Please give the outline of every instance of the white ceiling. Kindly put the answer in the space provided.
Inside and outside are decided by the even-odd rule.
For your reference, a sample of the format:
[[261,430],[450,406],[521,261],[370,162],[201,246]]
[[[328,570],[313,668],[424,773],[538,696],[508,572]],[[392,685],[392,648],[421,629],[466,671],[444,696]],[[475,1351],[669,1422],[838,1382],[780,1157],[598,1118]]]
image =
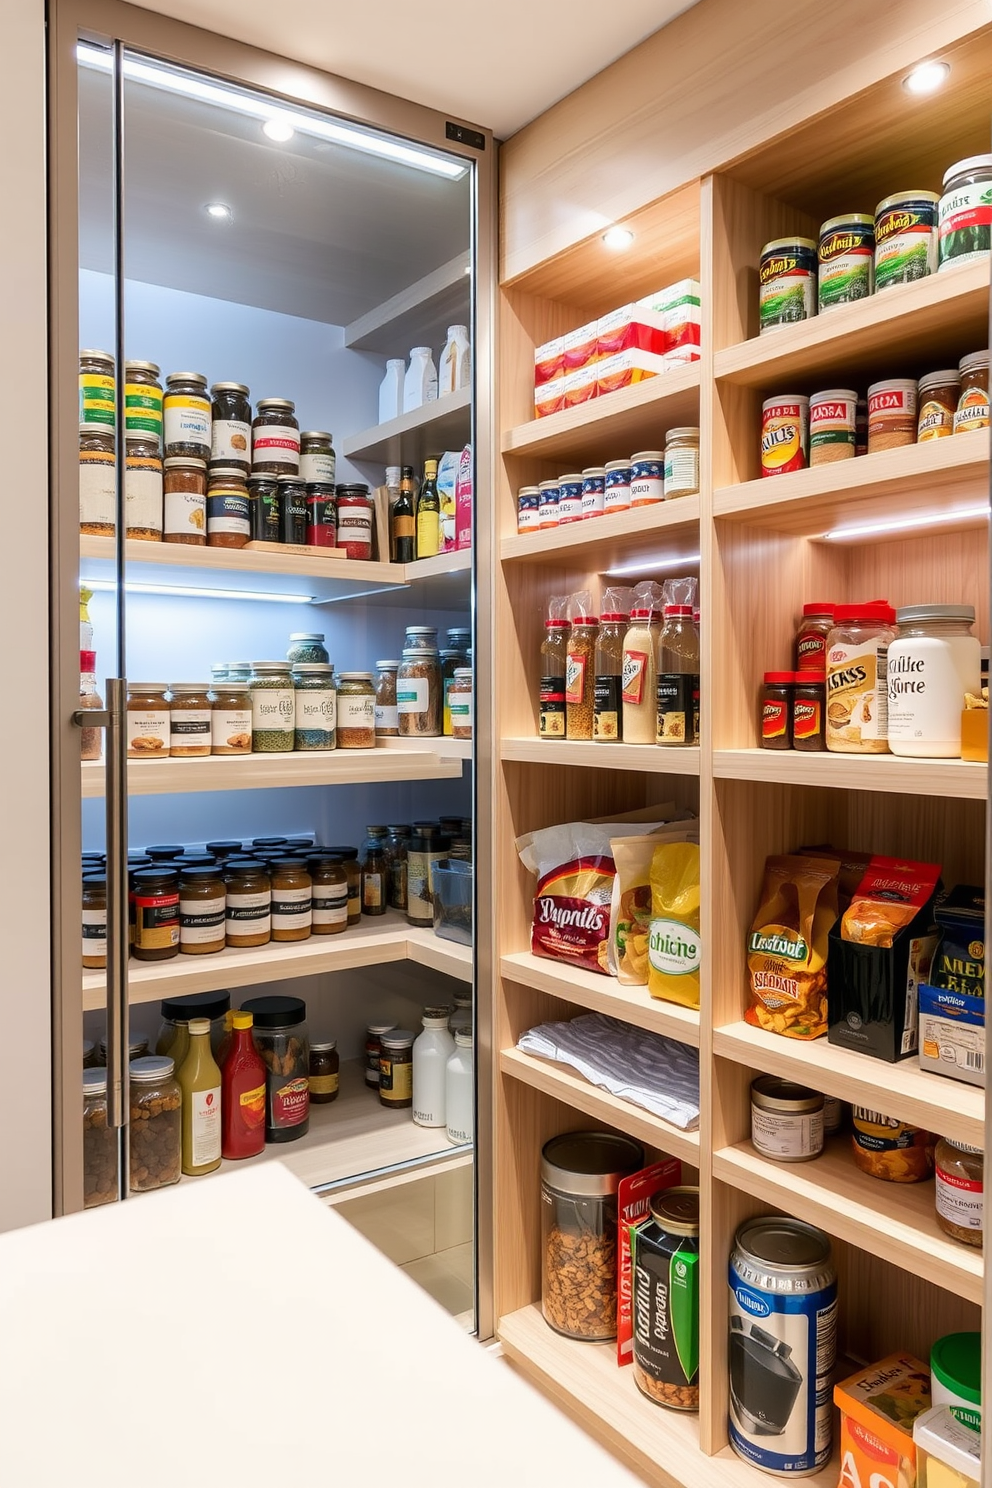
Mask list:
[[505,139],[695,2],[692,0],[539,0],[462,0],[461,6],[442,0],[253,0],[137,0],[145,8],[239,40],[477,123]]

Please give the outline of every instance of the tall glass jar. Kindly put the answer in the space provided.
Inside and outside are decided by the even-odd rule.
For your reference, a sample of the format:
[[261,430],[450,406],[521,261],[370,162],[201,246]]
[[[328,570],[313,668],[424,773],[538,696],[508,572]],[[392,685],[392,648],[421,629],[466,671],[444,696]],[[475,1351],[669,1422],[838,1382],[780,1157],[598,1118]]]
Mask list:
[[568,641],[570,626],[566,619],[549,619],[545,624],[545,637],[541,647],[541,671],[539,693],[539,737],[546,739],[564,739],[566,731],[565,683],[567,667]]
[[387,828],[383,826],[368,826],[361,872],[362,912],[368,916],[380,916],[386,913],[388,906],[388,865],[386,853]]
[[178,1182],[181,1170],[181,1090],[175,1077],[173,1058],[166,1056],[149,1055],[131,1061],[129,1068],[130,1135],[129,1148],[130,1189],[134,1192],[146,1192]]
[[583,615],[573,620],[568,642],[565,679],[566,737],[570,740],[591,740],[593,736],[594,692],[594,655],[599,623],[598,617]]
[[281,475],[298,475],[300,459],[300,430],[292,400],[277,398],[258,399],[256,406],[256,415],[252,423],[252,468],[254,472]]
[[397,737],[399,733],[399,725],[397,699],[397,673],[400,663],[396,660],[381,660],[376,662],[375,691],[375,737]]
[[156,363],[146,361],[128,360],[125,364],[125,438],[135,435],[153,441],[158,455],[162,454],[163,418],[163,391],[160,379],[160,368]]
[[89,423],[80,425],[79,442],[79,500],[80,532],[95,535],[113,536],[116,531],[116,463],[114,430],[100,424]]
[[452,648],[445,648],[440,651],[440,656],[443,697],[442,731],[444,737],[452,737],[452,723],[450,709],[450,693],[456,669],[466,664],[464,651]]
[[247,477],[251,467],[251,420],[250,389],[245,385],[234,382],[218,382],[211,387],[212,407],[210,470],[217,466],[234,468]]
[[94,1207],[118,1199],[117,1133],[107,1122],[107,1068],[89,1068],[83,1070],[83,1153],[84,1207]]
[[888,694],[886,679],[888,651],[895,638],[895,612],[886,602],[871,601],[852,605],[839,605],[826,641],[827,675],[826,743],[829,751],[868,754],[888,752]]
[[163,530],[163,469],[158,437],[134,431],[126,435],[125,487],[126,537],[133,540],[161,541]]
[[473,737],[473,716],[474,688],[472,667],[456,667],[448,698],[451,720],[451,734],[454,739],[470,741]]
[[273,753],[292,752],[294,748],[296,711],[294,686],[288,663],[268,661],[252,662],[250,689],[252,702],[252,751]]
[[389,874],[389,907],[405,913],[407,908],[407,846],[410,835],[410,828],[406,825],[389,825],[386,848]]
[[82,966],[87,969],[105,969],[107,964],[107,882],[105,869],[84,872],[82,879]]
[[309,1126],[309,1045],[306,1021],[306,1003],[301,999],[289,996],[263,996],[244,1001],[242,1011],[252,1014],[254,1043],[267,1068],[266,1085],[266,1143],[280,1143],[297,1140],[305,1135]]
[[113,434],[116,422],[115,383],[115,360],[111,353],[94,349],[82,349],[79,355],[79,418],[80,430],[101,426]]
[[375,690],[372,685],[371,672],[348,672],[340,673],[337,689],[337,748],[374,749],[376,740],[375,721]]
[[438,627],[411,625],[406,627],[404,649],[414,649],[434,653],[438,652]]
[[328,751],[336,748],[336,724],[337,696],[333,676],[333,667],[328,664],[312,662],[300,662],[293,665],[292,675],[295,691],[295,750],[300,751]]
[[602,613],[594,654],[594,697],[593,740],[600,742],[618,742],[622,740],[623,711],[622,704],[624,640],[627,627],[627,616],[618,610]]
[[442,714],[441,669],[437,651],[419,647],[405,647],[397,675],[397,704],[400,736],[441,737]]
[[687,605],[666,605],[663,610],[664,624],[658,639],[657,656],[657,744],[664,746],[688,746],[696,743],[696,721],[699,703],[699,637],[693,622],[692,607]]

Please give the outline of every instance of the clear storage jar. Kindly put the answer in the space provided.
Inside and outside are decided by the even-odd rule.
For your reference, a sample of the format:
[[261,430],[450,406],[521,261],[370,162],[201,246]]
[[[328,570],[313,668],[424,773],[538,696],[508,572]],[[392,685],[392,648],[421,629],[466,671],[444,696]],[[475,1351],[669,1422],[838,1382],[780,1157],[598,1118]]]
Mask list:
[[[208,695],[211,712],[211,754],[225,756],[250,754],[252,749],[252,712],[249,685],[246,681],[215,681]],[[233,850],[240,850],[240,842]]]
[[974,607],[966,605],[914,605],[897,610],[898,635],[888,650],[888,743],[893,755],[957,759],[961,753],[961,718],[965,692],[981,695],[981,646],[971,630],[976,617]]
[[84,1207],[94,1207],[118,1199],[117,1132],[107,1124],[107,1072],[105,1068],[91,1068],[83,1070],[83,1149]]
[[347,671],[340,674],[337,689],[337,748],[375,748],[376,737],[375,720],[375,706],[376,694],[372,684],[371,673]]
[[287,652],[287,661],[294,667],[299,664],[319,663],[328,664],[331,659],[324,643],[325,637],[323,633],[290,633],[289,639],[290,643]]
[[864,753],[888,753],[888,695],[886,681],[888,649],[895,637],[895,611],[885,602],[871,601],[860,604],[836,606],[833,626],[828,633],[826,645],[827,702],[826,729],[827,749],[833,752]]
[[134,1192],[146,1192],[179,1182],[181,1167],[181,1091],[174,1074],[174,1060],[167,1056],[150,1055],[131,1061],[130,1066],[129,1102],[130,1106],[129,1167],[130,1189]]
[[115,437],[113,428],[94,423],[85,423],[80,425],[79,440],[79,506],[80,532],[95,535],[113,536],[116,531],[116,470]]
[[375,737],[398,737],[399,731],[397,696],[397,674],[400,662],[396,660],[381,660],[376,662],[374,719],[375,718]]
[[288,996],[264,996],[244,1001],[242,1011],[252,1014],[254,1044],[266,1067],[266,1143],[279,1143],[297,1140],[306,1134],[309,1124],[309,1045],[306,1021],[306,1003],[301,999]]
[[252,705],[252,752],[293,752],[295,739],[295,690],[288,663],[267,661],[253,662],[250,686]]
[[[210,1024],[210,1046],[215,1059],[219,1052],[226,1028],[226,1020],[230,1010],[230,995],[226,990],[184,995],[163,999],[160,1005],[161,1022],[155,1047],[156,1055],[171,1057],[178,1071],[188,1050],[188,1023],[195,1018],[206,1018]],[[132,1060],[137,1057],[132,1050]]]
[[191,458],[199,462],[208,462],[211,455],[211,406],[206,377],[201,373],[180,371],[167,375],[163,402],[165,456]]
[[331,665],[317,662],[298,662],[293,665],[292,675],[295,691],[296,724],[295,729],[295,751],[328,751],[336,748],[336,729],[337,697]]
[[402,660],[397,673],[397,703],[400,736],[440,737],[442,733],[442,690],[439,652],[417,647],[404,647]]

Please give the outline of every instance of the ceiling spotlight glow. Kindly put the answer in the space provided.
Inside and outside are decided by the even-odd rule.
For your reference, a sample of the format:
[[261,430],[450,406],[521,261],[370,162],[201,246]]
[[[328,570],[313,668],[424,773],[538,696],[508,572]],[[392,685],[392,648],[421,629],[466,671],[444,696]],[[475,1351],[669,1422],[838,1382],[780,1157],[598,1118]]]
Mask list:
[[216,202],[206,204],[205,209],[206,213],[212,218],[219,221],[230,221],[233,217],[233,213],[230,207],[224,203]]
[[292,139],[295,134],[295,129],[288,119],[276,115],[264,122],[262,128],[266,137],[275,142],[284,143]]
[[917,65],[903,80],[903,87],[910,93],[916,95],[925,95],[936,91],[946,80],[950,71],[950,65],[944,62],[930,60]]
[[616,251],[621,251],[629,248],[634,239],[634,233],[628,229],[618,226],[611,226],[602,236],[602,240],[606,247]]

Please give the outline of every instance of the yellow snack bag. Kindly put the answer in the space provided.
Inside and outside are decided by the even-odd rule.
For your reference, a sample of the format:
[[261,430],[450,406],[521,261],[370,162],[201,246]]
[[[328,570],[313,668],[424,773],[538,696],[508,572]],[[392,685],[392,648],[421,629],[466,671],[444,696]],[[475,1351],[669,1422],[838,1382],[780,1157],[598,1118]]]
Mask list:
[[837,917],[840,860],[783,854],[767,858],[761,899],[747,942],[751,1003],[744,1013],[747,1023],[799,1039],[814,1039],[827,1033],[827,987],[826,964],[829,932]]
[[650,872],[652,908],[648,937],[648,989],[651,996],[697,1008],[700,1001],[700,852],[698,844],[690,842],[667,842],[655,847]]

